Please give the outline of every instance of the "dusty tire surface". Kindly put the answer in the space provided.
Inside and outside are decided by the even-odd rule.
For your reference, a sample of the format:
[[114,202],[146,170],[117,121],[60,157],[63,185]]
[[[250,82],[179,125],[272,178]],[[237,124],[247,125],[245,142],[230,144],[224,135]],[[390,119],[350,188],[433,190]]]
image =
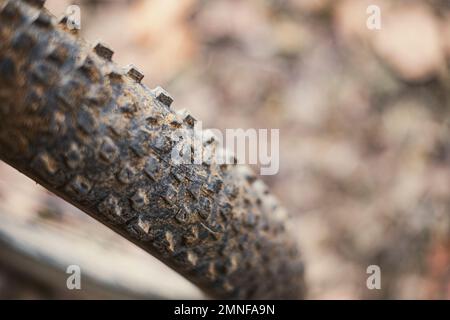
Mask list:
[[[17,169],[156,257],[193,282],[213,298],[295,299],[304,297],[303,265],[295,242],[289,230],[285,213],[263,183],[248,169],[240,165],[221,165],[214,162],[188,165],[173,165],[170,160],[178,130],[191,130],[195,120],[188,114],[170,110],[172,100],[166,92],[159,89],[151,90],[141,83],[143,76],[135,67],[120,68],[111,61],[113,52],[103,44],[89,45],[43,8],[43,1],[0,1],[0,158]],[[216,148],[214,141],[198,141],[208,150]]]

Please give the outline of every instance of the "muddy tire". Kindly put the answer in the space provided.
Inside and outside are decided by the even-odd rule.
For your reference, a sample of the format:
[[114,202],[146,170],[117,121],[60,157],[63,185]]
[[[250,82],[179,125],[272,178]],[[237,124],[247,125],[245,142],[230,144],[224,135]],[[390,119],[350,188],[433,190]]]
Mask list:
[[[193,165],[173,165],[170,160],[177,130],[190,130],[195,121],[189,114],[170,110],[172,99],[163,89],[151,90],[141,83],[143,76],[135,67],[119,68],[111,60],[113,52],[102,44],[91,46],[82,40],[43,8],[43,1],[0,1],[0,158],[9,164],[153,255],[193,282],[213,298],[302,298],[304,294],[303,267],[293,238],[286,229],[286,220],[284,212],[262,182],[245,167],[238,165],[220,165],[213,162]],[[207,149],[216,148],[213,139],[198,141]]]

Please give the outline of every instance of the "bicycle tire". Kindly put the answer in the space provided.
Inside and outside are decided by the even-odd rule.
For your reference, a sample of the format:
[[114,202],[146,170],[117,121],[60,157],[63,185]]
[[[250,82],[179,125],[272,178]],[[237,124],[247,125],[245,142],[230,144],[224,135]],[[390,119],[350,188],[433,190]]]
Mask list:
[[[58,20],[47,11],[42,0],[0,0],[0,158],[37,182],[150,253],[191,281],[213,298],[238,299],[303,299],[305,292],[303,264],[283,210],[261,181],[246,167],[239,165],[220,165],[213,162],[196,165],[171,165],[168,150],[175,144],[170,134],[179,128],[190,129],[196,119],[185,113],[178,113],[170,109],[172,99],[163,89],[151,90],[141,83],[143,76],[134,66],[123,70],[112,62],[112,50],[101,44],[91,46],[66,27],[64,19]],[[198,141],[204,145],[214,147],[212,141]]]

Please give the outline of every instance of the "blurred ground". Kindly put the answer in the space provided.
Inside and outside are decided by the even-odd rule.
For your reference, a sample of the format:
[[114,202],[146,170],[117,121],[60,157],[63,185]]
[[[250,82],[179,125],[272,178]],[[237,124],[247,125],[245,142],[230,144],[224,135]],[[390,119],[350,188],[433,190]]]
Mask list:
[[[307,279],[310,289],[310,298],[432,298],[450,299],[450,1],[314,0],[184,0],[78,1],[82,6],[82,35],[91,41],[101,39],[115,49],[115,61],[123,65],[134,63],[146,74],[145,83],[152,87],[163,85],[175,98],[174,109],[188,108],[208,128],[281,128],[281,154],[280,174],[264,178],[294,217],[297,235],[307,262]],[[371,31],[366,28],[366,7],[371,4],[379,5],[382,11],[382,30]],[[366,267],[373,264],[380,265],[382,273],[382,290],[369,291],[366,287]],[[60,15],[72,1],[48,0],[48,6],[53,13]]]

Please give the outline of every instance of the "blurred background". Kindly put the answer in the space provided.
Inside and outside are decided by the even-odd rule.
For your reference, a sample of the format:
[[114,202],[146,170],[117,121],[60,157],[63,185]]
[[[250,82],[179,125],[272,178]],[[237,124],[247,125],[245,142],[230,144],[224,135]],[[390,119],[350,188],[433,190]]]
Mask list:
[[[306,277],[311,299],[450,299],[450,0],[390,0],[149,0],[83,1],[47,0],[47,8],[59,17],[71,3],[81,5],[81,35],[91,42],[100,39],[115,49],[114,60],[120,65],[135,64],[145,75],[144,83],[151,87],[161,85],[175,97],[174,109],[187,109],[208,128],[280,128],[280,171],[278,175],[262,177],[292,215],[296,235],[306,262]],[[196,289],[153,259],[74,208],[51,195],[4,164],[0,164],[0,238],[3,249],[0,253],[0,298],[203,297]],[[65,266],[79,263],[93,283],[80,292],[67,292]],[[368,265],[381,266],[382,290],[367,290]],[[368,5],[378,5],[381,10],[381,30],[369,30],[366,26]]]

